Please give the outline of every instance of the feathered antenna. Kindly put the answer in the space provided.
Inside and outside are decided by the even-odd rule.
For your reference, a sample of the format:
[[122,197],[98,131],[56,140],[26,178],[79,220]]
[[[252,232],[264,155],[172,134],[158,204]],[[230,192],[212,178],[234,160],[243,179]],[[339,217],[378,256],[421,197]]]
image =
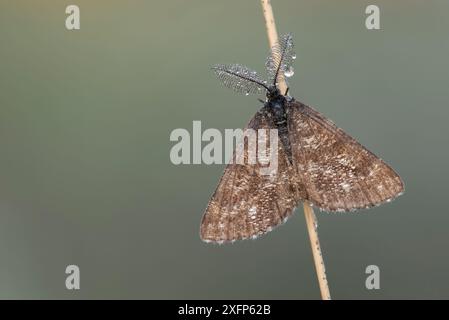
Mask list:
[[291,65],[296,56],[294,52],[294,47],[292,35],[290,33],[281,37],[280,41],[275,44],[271,49],[266,61],[266,68],[268,76],[268,82],[276,86],[282,80],[279,78],[289,77],[293,75],[293,69]]
[[219,79],[225,86],[234,90],[238,92],[248,94],[252,93],[256,94],[261,93],[268,89],[267,82],[258,76],[257,72],[250,69],[244,66],[238,64],[234,64],[228,65],[217,64],[212,67]]

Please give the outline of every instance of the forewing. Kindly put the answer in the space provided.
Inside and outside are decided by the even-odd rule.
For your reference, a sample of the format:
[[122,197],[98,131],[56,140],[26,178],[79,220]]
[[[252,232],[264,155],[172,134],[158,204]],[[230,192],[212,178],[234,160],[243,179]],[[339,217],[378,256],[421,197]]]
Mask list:
[[[293,167],[288,165],[286,156],[281,144],[278,142],[278,167],[277,174],[273,176],[261,175],[259,164],[228,164],[220,181],[207,207],[202,220],[200,230],[200,237],[207,242],[215,242],[219,243],[256,237],[269,231],[274,227],[282,223],[291,215],[299,200],[304,200],[304,188],[291,178],[295,176]],[[270,129],[274,127],[267,115],[267,110],[264,106],[250,121],[247,128],[258,129]],[[251,150],[251,145],[246,150]]]
[[326,211],[347,211],[374,206],[391,200],[401,194],[404,189],[402,180],[392,168],[321,114],[313,109],[297,101],[288,104],[288,123],[294,161],[299,175],[307,190],[307,199],[314,205]]

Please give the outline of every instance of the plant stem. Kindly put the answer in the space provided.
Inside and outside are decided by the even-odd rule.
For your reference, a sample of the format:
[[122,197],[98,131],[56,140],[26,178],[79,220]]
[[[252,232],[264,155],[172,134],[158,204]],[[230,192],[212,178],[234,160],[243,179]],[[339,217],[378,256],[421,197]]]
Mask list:
[[306,223],[309,235],[310,242],[315,265],[315,267],[319,284],[322,300],[330,300],[331,298],[329,289],[325,270],[325,266],[322,254],[317,230],[318,228],[317,219],[314,212],[312,208],[309,204],[305,203],[303,204]]
[[[304,210],[305,218],[310,240],[313,257],[321,294],[322,300],[330,300],[331,298],[326,275],[323,257],[321,251],[317,228],[318,226],[316,217],[312,208],[308,203],[304,202],[303,206]],[[265,20],[267,33],[269,42],[270,48],[274,46],[278,41],[278,37],[273,12],[270,0],[261,0],[262,7]],[[287,86],[282,76],[280,77],[279,88],[281,92],[286,92]]]

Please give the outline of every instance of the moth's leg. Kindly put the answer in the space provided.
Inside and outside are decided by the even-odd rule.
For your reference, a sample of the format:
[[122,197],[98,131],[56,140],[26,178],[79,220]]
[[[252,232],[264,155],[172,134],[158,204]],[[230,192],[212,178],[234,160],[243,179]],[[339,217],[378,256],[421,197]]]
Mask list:
[[284,96],[287,96],[289,89],[289,88],[288,86],[285,92]]

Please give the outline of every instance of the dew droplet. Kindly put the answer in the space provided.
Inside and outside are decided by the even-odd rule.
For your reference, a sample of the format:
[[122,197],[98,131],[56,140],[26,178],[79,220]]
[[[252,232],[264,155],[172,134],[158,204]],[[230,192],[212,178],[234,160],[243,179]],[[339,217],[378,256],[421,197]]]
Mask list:
[[293,67],[289,66],[291,67],[289,67],[284,71],[284,75],[289,78],[290,76],[291,78],[294,74],[294,70]]
[[294,61],[297,57],[296,53],[293,53],[291,56],[291,57]]
[[246,97],[247,96],[250,94],[247,90],[245,93]]

